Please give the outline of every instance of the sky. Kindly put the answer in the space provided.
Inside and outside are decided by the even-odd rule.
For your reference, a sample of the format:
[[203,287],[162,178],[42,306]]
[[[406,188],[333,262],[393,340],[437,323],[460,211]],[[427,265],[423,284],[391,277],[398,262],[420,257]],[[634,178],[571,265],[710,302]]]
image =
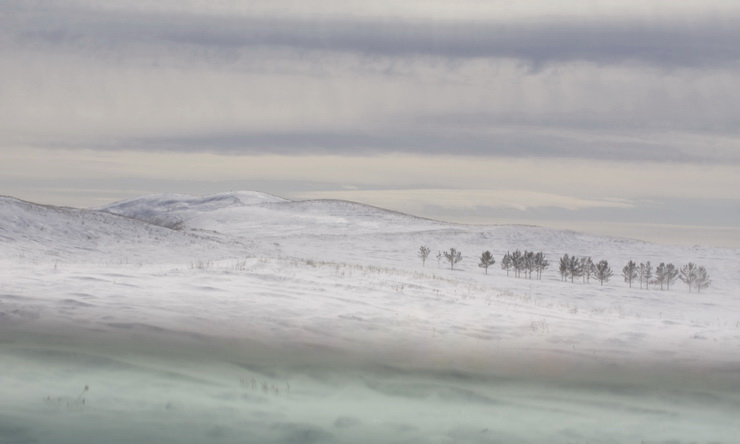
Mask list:
[[257,190],[295,199],[326,198],[348,199],[431,218],[475,224],[514,223],[541,225],[662,242],[740,247],[740,39],[740,4],[735,0],[512,1],[508,0],[295,0],[106,0],[3,0],[0,11],[0,193],[45,204],[93,207],[140,195],[167,192],[206,194],[231,190]]

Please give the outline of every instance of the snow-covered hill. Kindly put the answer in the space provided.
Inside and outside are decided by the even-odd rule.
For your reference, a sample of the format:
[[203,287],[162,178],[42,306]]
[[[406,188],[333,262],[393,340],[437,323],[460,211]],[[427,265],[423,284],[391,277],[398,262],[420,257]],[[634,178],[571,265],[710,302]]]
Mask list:
[[0,241],[2,245],[0,257],[24,257],[37,262],[104,262],[119,263],[128,261],[137,262],[169,261],[176,257],[186,258],[207,256],[216,249],[227,251],[229,247],[206,235],[172,230],[146,222],[101,211],[40,205],[9,197],[0,197]]
[[[258,192],[230,192],[201,197],[182,195],[157,195],[128,200],[100,208],[106,211],[189,232],[225,235],[229,239],[252,243],[255,253],[330,261],[340,261],[406,268],[415,266],[413,258],[420,245],[426,245],[433,249],[432,262],[439,251],[453,247],[462,251],[468,259],[459,268],[471,271],[477,271],[477,257],[485,250],[490,250],[499,258],[507,251],[521,250],[544,251],[552,261],[565,254],[610,260],[617,275],[627,260],[675,263],[699,262],[713,270],[715,276],[733,276],[738,274],[739,250],[697,246],[668,246],[624,238],[590,235],[571,231],[532,226],[507,225],[497,226],[470,226],[433,221],[358,203],[334,200],[291,201]],[[715,288],[734,289],[738,283],[733,279],[715,281]]]
[[[736,416],[740,403],[740,251],[732,249],[670,246],[535,227],[513,226],[463,226],[427,220],[349,202],[326,200],[294,202],[259,193],[241,192],[208,196],[158,195],[129,200],[94,210],[56,208],[0,197],[0,443],[9,442],[114,442],[414,442],[732,442],[738,435]],[[714,284],[702,294],[691,293],[679,282],[670,290],[630,288],[617,275],[627,260],[682,263],[693,261],[708,267]],[[476,262],[482,250],[491,250],[499,263],[503,252],[516,249],[544,251],[553,264],[541,280],[517,279],[494,265],[486,275]],[[616,275],[606,284],[560,281],[555,262],[564,253],[608,259]],[[452,246],[462,251],[465,259],[452,270],[433,256]],[[425,244],[434,251],[424,267],[415,252]]]
[[291,201],[262,193],[250,192],[231,192],[199,197],[184,195],[154,195],[120,202],[100,208],[101,210],[179,229],[215,231],[241,237],[279,237],[296,234],[307,235],[344,233],[351,234],[419,231],[426,229],[442,229],[450,225],[353,202],[334,200]]
[[100,210],[173,228],[198,228],[191,225],[190,221],[203,215],[207,218],[216,219],[219,211],[227,209],[240,208],[267,202],[285,202],[285,199],[263,193],[245,191],[241,192],[228,192],[205,196],[196,196],[180,194],[159,194],[140,197],[119,202],[99,208]]

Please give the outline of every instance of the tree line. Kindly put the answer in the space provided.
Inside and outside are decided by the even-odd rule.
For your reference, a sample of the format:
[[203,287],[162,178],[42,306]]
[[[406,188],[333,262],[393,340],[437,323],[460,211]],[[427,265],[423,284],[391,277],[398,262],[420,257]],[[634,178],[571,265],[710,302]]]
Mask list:
[[694,288],[698,293],[703,289],[708,288],[711,284],[711,280],[707,271],[704,266],[698,266],[692,262],[684,265],[679,269],[674,264],[670,263],[666,264],[662,262],[654,269],[650,262],[640,263],[639,266],[634,262],[631,259],[623,269],[623,275],[625,282],[628,282],[631,288],[633,282],[638,281],[641,288],[649,289],[649,285],[660,285],[661,290],[669,290],[671,286],[679,279],[688,286],[690,293]]
[[[660,263],[655,269],[648,260],[638,265],[630,259],[622,270],[622,276],[631,288],[634,282],[639,282],[640,288],[649,289],[649,285],[660,285],[660,290],[668,290],[678,279],[687,284],[690,293],[693,289],[698,292],[709,287],[712,282],[706,269],[691,262],[678,268],[672,263]],[[565,254],[560,258],[558,270],[563,281],[581,279],[585,283],[589,283],[592,277],[602,285],[615,275],[607,260],[594,261],[590,256],[581,257]],[[549,267],[550,263],[543,252],[524,251],[516,250],[512,252],[506,252],[500,262],[501,267],[509,276],[512,271],[517,278],[535,279],[541,280],[543,272]],[[448,251],[439,251],[437,257],[438,265],[443,261],[448,262],[451,269],[463,259],[462,253],[453,247]],[[479,258],[478,266],[488,274],[488,269],[497,262],[490,251],[484,251]],[[424,266],[432,248],[422,245],[417,253]]]

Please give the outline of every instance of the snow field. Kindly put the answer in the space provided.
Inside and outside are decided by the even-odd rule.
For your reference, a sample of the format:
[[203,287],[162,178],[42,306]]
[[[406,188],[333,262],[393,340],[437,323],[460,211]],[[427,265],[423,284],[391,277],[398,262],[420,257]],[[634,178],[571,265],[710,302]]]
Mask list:
[[[738,250],[676,247],[531,227],[468,227],[421,220],[369,207],[333,201],[300,203],[265,199],[251,193],[223,194],[216,198],[168,197],[165,212],[160,197],[126,203],[141,215],[178,217],[180,232],[105,213],[55,209],[6,200],[2,210],[0,262],[0,442],[137,442],[328,442],[479,443],[514,442],[610,443],[615,442],[734,442],[740,431],[736,419],[740,406],[740,284]],[[565,253],[608,259],[617,273],[628,259],[682,263],[688,259],[707,266],[715,284],[699,296],[678,285],[670,291],[631,289],[617,277],[605,285],[562,282],[554,269],[547,270],[542,281],[510,278],[495,264],[486,276],[474,258],[489,248],[497,258],[512,249],[544,250],[552,262]],[[423,243],[435,251],[455,246],[466,257],[454,271],[430,258],[424,268],[415,253]]]

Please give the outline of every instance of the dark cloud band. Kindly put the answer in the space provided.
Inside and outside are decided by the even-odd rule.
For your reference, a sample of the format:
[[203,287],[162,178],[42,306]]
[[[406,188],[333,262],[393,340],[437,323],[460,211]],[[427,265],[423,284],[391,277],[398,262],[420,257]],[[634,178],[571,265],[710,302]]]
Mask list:
[[29,9],[11,1],[10,6],[0,7],[0,12],[11,19],[2,34],[15,34],[15,41],[81,48],[107,48],[120,50],[130,44],[147,45],[161,49],[170,45],[207,48],[211,53],[251,47],[284,47],[307,51],[320,50],[354,53],[371,56],[402,57],[430,56],[453,59],[468,58],[504,58],[520,60],[534,67],[555,63],[582,61],[600,64],[637,63],[669,68],[735,66],[740,62],[740,16],[673,18],[654,20],[633,20],[599,17],[586,19],[558,18],[534,21],[412,21],[395,18],[385,20],[331,19],[293,19],[270,17],[197,16],[190,14],[139,13],[115,11],[59,9]]
[[107,146],[97,145],[98,149],[186,152],[211,152],[230,155],[307,155],[311,154],[353,156],[398,153],[421,155],[450,155],[498,157],[585,158],[596,160],[709,163],[724,162],[737,163],[740,159],[716,158],[693,152],[686,152],[669,145],[664,145],[651,141],[598,141],[545,133],[512,132],[496,135],[424,131],[391,131],[386,129],[376,132],[329,132],[311,131],[253,132],[186,135],[163,137],[129,138]]

